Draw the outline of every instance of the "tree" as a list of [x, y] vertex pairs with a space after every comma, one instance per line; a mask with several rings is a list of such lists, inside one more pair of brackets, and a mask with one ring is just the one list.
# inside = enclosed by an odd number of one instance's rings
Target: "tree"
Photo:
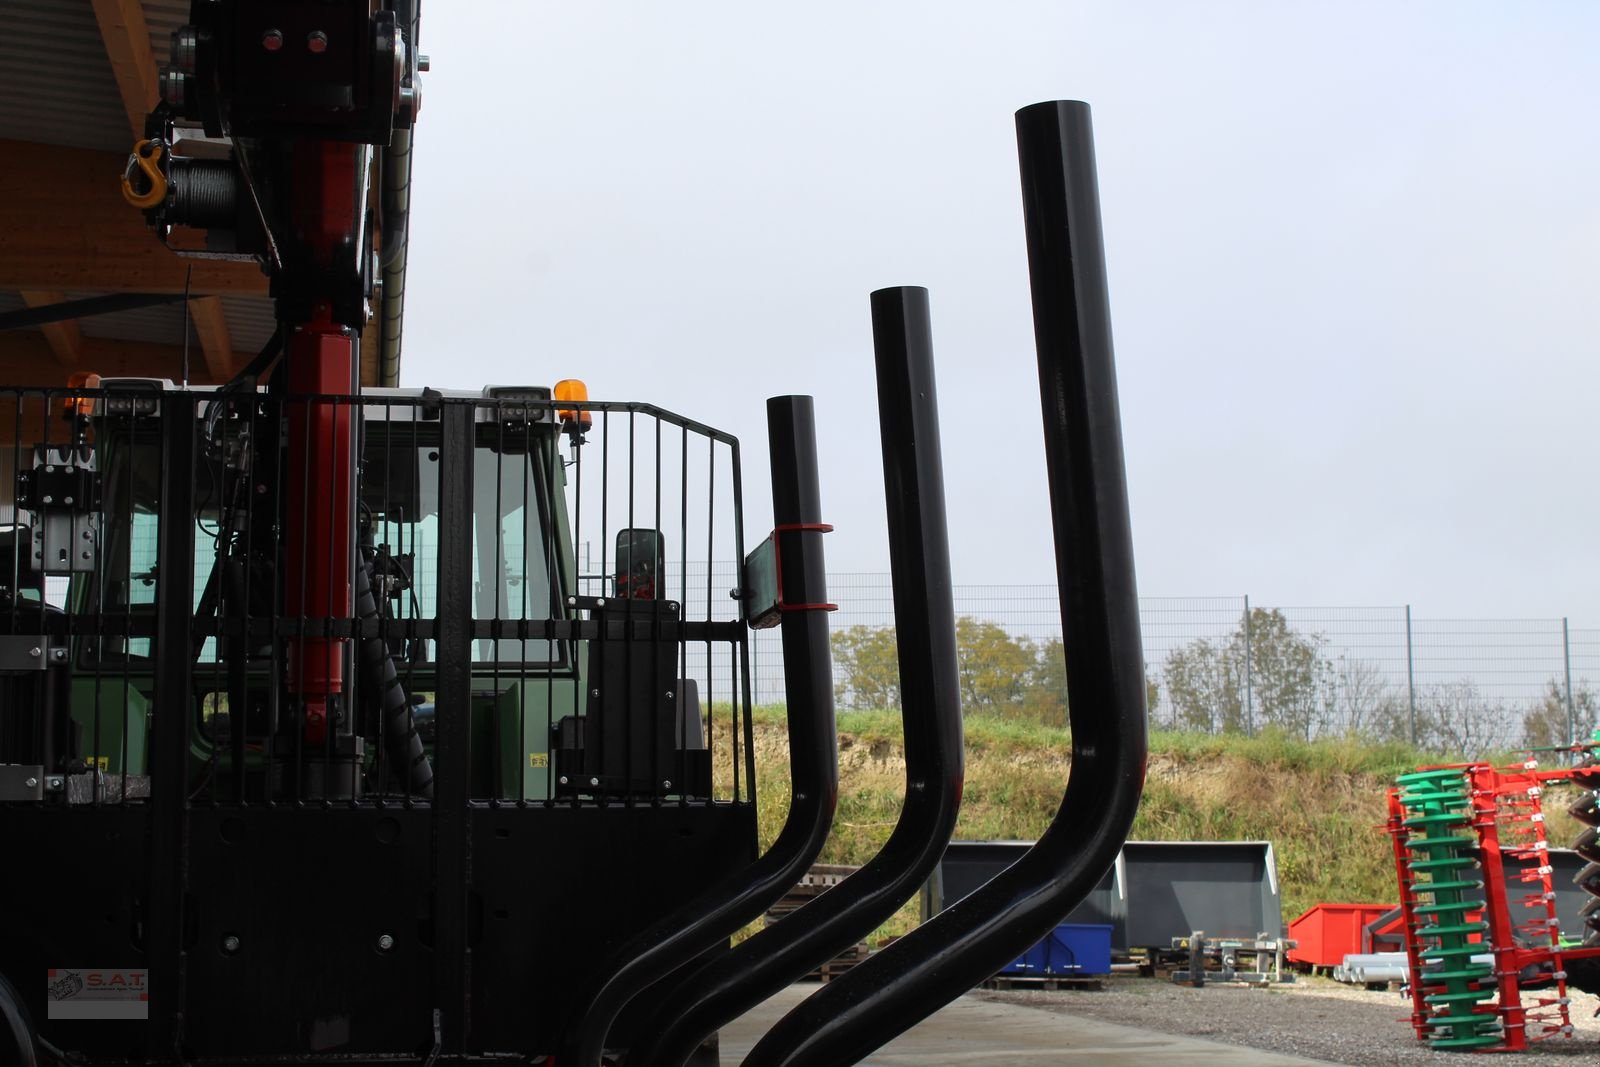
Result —
[[1360, 735], [1382, 740], [1403, 740], [1409, 738], [1408, 705], [1379, 666], [1369, 661], [1340, 656], [1334, 669], [1330, 689], [1327, 728], [1351, 735]]
[[1254, 608], [1243, 618], [1233, 633], [1219, 642], [1198, 638], [1169, 654], [1162, 675], [1179, 726], [1218, 732], [1236, 732], [1260, 726], [1274, 726], [1308, 739], [1325, 726], [1334, 683], [1334, 667], [1323, 651], [1326, 643], [1322, 635], [1297, 632], [1278, 609]]
[[832, 633], [830, 641], [836, 678], [835, 701], [839, 707], [899, 709], [901, 700], [897, 645], [894, 628], [857, 625]]
[[1245, 726], [1242, 659], [1233, 654], [1230, 641], [1215, 644], [1207, 639], [1195, 639], [1169, 654], [1162, 673], [1174, 713], [1175, 723], [1179, 728], [1208, 732], [1242, 732]]
[[[965, 616], [958, 618], [956, 668], [963, 711], [1024, 716], [1053, 725], [1067, 726], [1066, 662], [1061, 640], [1051, 640], [1041, 647], [1025, 637], [1013, 637], [997, 624]], [[857, 625], [833, 632], [830, 641], [835, 672], [835, 699], [838, 706], [848, 708], [900, 708], [902, 700], [895, 629]]]
[[[999, 625], [962, 615], [956, 622], [958, 680], [965, 714], [979, 710], [998, 711], [1020, 707], [1025, 694], [1033, 683], [1040, 665], [1039, 651], [1028, 638], [1013, 638]], [[1063, 692], [1062, 704], [1064, 708], [1064, 656], [1062, 662]]]
[[1439, 753], [1476, 759], [1509, 749], [1515, 745], [1520, 721], [1511, 708], [1501, 702], [1484, 698], [1474, 681], [1461, 679], [1418, 688], [1416, 704], [1417, 740], [1419, 747]]
[[1253, 609], [1250, 613], [1250, 649], [1253, 706], [1256, 721], [1281, 728], [1286, 732], [1309, 740], [1326, 723], [1324, 712], [1332, 685], [1333, 667], [1322, 652], [1325, 641], [1320, 634], [1303, 635], [1293, 629], [1279, 610]]
[[1554, 747], [1588, 739], [1600, 722], [1600, 698], [1588, 685], [1580, 683], [1573, 688], [1570, 721], [1572, 731], [1569, 738], [1569, 709], [1564, 685], [1551, 678], [1541, 699], [1526, 711], [1523, 721], [1523, 744], [1529, 748]]
[[1022, 710], [1026, 717], [1048, 725], [1065, 728], [1070, 724], [1065, 647], [1061, 640], [1052, 638], [1037, 648], [1036, 660], [1023, 695]]

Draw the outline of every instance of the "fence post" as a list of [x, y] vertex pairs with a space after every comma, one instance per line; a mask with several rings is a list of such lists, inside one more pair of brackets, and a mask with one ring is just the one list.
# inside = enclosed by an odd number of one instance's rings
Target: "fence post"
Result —
[[1565, 694], [1567, 717], [1567, 745], [1572, 746], [1576, 741], [1576, 732], [1575, 709], [1572, 687], [1569, 619], [1563, 616], [1562, 624]]
[[1406, 641], [1406, 650], [1408, 682], [1409, 731], [1411, 745], [1416, 748], [1417, 740], [1416, 698], [1414, 672], [1413, 633], [1411, 607], [1408, 603], [1405, 607]]
[[1245, 722], [1247, 736], [1253, 736], [1253, 665], [1251, 613], [1248, 595], [1244, 595], [1244, 623], [1243, 628], [1245, 644]]

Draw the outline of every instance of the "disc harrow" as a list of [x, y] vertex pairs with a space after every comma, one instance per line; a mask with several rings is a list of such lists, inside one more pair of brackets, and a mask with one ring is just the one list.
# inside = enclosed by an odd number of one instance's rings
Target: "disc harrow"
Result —
[[[1544, 769], [1533, 759], [1509, 768], [1474, 763], [1430, 768], [1399, 776], [1389, 792], [1389, 831], [1392, 835], [1410, 965], [1413, 1026], [1419, 1038], [1440, 1050], [1524, 1050], [1533, 1042], [1572, 1034], [1567, 987], [1600, 993], [1600, 758], [1595, 752], [1597, 742], [1577, 748], [1580, 759], [1572, 767]], [[1572, 847], [1587, 862], [1574, 881], [1594, 898], [1581, 909], [1582, 933], [1563, 938], [1543, 806], [1546, 789], [1570, 783], [1585, 791], [1567, 809], [1585, 828]]]

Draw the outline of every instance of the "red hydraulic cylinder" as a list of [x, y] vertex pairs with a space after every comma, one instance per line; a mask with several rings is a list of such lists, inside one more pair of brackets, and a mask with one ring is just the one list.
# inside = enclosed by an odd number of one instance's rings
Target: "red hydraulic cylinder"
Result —
[[[310, 302], [310, 321], [293, 325], [285, 360], [288, 438], [284, 469], [285, 611], [291, 618], [349, 620], [354, 616], [353, 570], [355, 547], [354, 451], [355, 397], [359, 390], [356, 330], [337, 320], [330, 292]], [[352, 144], [310, 141], [297, 144], [294, 160], [293, 216], [312, 270], [331, 280], [359, 270], [357, 254], [365, 188], [364, 149]], [[344, 662], [349, 638], [320, 633], [312, 622], [307, 633], [288, 642], [288, 688], [303, 709], [302, 736], [309, 745], [321, 744], [328, 734], [330, 708], [345, 691]]]
[[[350, 331], [323, 316], [300, 328], [291, 338], [288, 355], [288, 446], [286, 460], [286, 612], [290, 617], [350, 619], [354, 613], [352, 564], [354, 552], [352, 461], [354, 405], [335, 399], [301, 399], [312, 397], [340, 397], [354, 394], [355, 343]], [[329, 700], [344, 692], [343, 663], [347, 637], [304, 636], [290, 642], [288, 690], [302, 699], [306, 742], [317, 744], [325, 737]]]

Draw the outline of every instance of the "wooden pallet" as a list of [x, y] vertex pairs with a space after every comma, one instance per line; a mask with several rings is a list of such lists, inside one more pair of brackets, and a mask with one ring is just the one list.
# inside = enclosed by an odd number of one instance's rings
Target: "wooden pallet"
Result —
[[[783, 919], [844, 880], [860, 868], [853, 866], [816, 864], [809, 869], [805, 876], [765, 913], [764, 924], [769, 926]], [[867, 958], [871, 951], [865, 943], [857, 943], [839, 956], [811, 972], [805, 977], [827, 982], [841, 975]]]
[[870, 954], [865, 944], [859, 943], [838, 957], [826, 963], [813, 974], [823, 982], [826, 983], [840, 976], [868, 958]]
[[1105, 978], [1098, 976], [1041, 976], [997, 975], [982, 983], [983, 988], [999, 990], [1063, 990], [1068, 989], [1091, 990], [1102, 990], [1105, 986]]

